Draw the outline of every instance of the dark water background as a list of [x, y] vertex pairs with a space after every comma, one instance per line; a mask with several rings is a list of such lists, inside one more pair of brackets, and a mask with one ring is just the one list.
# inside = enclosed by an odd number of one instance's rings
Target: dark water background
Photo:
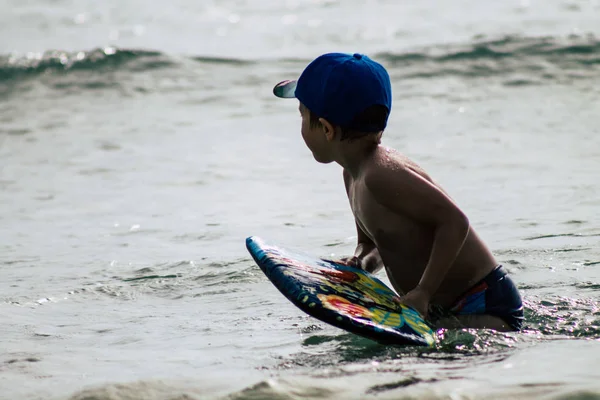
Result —
[[[190, 398], [246, 399], [551, 398], [600, 398], [600, 302], [600, 4], [596, 1], [411, 2], [387, 1], [233, 1], [152, 3], [132, 0], [95, 3], [63, 0], [0, 1], [0, 362], [0, 399], [159, 399]], [[354, 228], [338, 166], [316, 164], [302, 142], [295, 102], [275, 100], [270, 93], [274, 82], [295, 77], [312, 58], [324, 51], [367, 52], [388, 68], [394, 84], [394, 109], [383, 142], [415, 159], [453, 196], [521, 288], [526, 304], [526, 329], [520, 334], [467, 331], [443, 332], [435, 350], [384, 347], [320, 323], [297, 310], [267, 281], [244, 249], [244, 239], [251, 234], [317, 255], [341, 255], [353, 252]]]

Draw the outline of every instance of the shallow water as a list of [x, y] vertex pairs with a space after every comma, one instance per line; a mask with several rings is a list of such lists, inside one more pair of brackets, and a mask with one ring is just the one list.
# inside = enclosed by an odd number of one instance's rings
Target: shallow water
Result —
[[[600, 31], [600, 3], [593, 1], [436, 2], [238, 1], [192, 3], [181, 0], [157, 7], [133, 0], [85, 5], [72, 1], [4, 1], [0, 1], [0, 267], [3, 276], [0, 309], [0, 398], [47, 399], [216, 398], [220, 399], [449, 398], [600, 398], [600, 373], [595, 363], [600, 355], [600, 134]], [[245, 250], [244, 239], [251, 234], [320, 256], [353, 252], [354, 228], [337, 165], [317, 165], [301, 140], [296, 102], [272, 98], [272, 84], [296, 76], [310, 59], [324, 51], [361, 51], [386, 65], [394, 84], [394, 107], [383, 142], [415, 159], [452, 195], [520, 287], [526, 303], [526, 329], [521, 334], [446, 330], [434, 350], [382, 346], [316, 321], [295, 308], [267, 280]]]

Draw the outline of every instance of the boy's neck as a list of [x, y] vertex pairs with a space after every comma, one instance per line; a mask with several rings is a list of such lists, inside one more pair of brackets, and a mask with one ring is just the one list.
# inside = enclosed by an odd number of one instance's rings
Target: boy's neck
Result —
[[380, 145], [380, 136], [376, 137], [367, 137], [351, 140], [339, 141], [334, 151], [334, 160], [341, 166], [348, 171], [353, 178], [356, 178], [359, 174], [363, 163], [366, 159], [370, 158]]

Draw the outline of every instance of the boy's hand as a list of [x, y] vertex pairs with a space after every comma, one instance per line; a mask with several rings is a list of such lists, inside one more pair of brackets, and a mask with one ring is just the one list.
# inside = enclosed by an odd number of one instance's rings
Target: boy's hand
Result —
[[427, 317], [430, 299], [430, 295], [425, 291], [418, 286], [410, 291], [405, 295], [400, 298], [397, 302], [404, 304], [414, 309], [421, 314], [424, 319]]
[[362, 269], [362, 266], [361, 261], [358, 257], [354, 256], [350, 256], [348, 257], [343, 257], [339, 259], [325, 259], [323, 260], [328, 261], [339, 264], [360, 269]]

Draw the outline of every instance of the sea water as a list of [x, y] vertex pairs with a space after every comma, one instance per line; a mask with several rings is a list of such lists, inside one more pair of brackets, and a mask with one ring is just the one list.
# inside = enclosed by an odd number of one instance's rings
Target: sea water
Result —
[[[420, 1], [242, 0], [153, 2], [137, 0], [85, 2], [70, 0], [0, 0], [0, 399], [343, 399], [600, 398], [600, 2], [593, 0]], [[356, 236], [338, 165], [316, 164], [300, 137], [297, 103], [274, 98], [270, 92], [276, 82], [297, 77], [309, 60], [326, 51], [363, 52], [385, 65], [392, 77], [394, 106], [383, 142], [415, 160], [438, 181], [469, 216], [471, 223], [510, 272], [524, 296], [526, 321], [522, 334], [485, 331], [441, 331], [435, 349], [383, 346], [329, 326], [304, 314], [283, 297], [254, 264], [243, 245], [250, 234], [318, 256], [341, 256], [353, 253]]]

